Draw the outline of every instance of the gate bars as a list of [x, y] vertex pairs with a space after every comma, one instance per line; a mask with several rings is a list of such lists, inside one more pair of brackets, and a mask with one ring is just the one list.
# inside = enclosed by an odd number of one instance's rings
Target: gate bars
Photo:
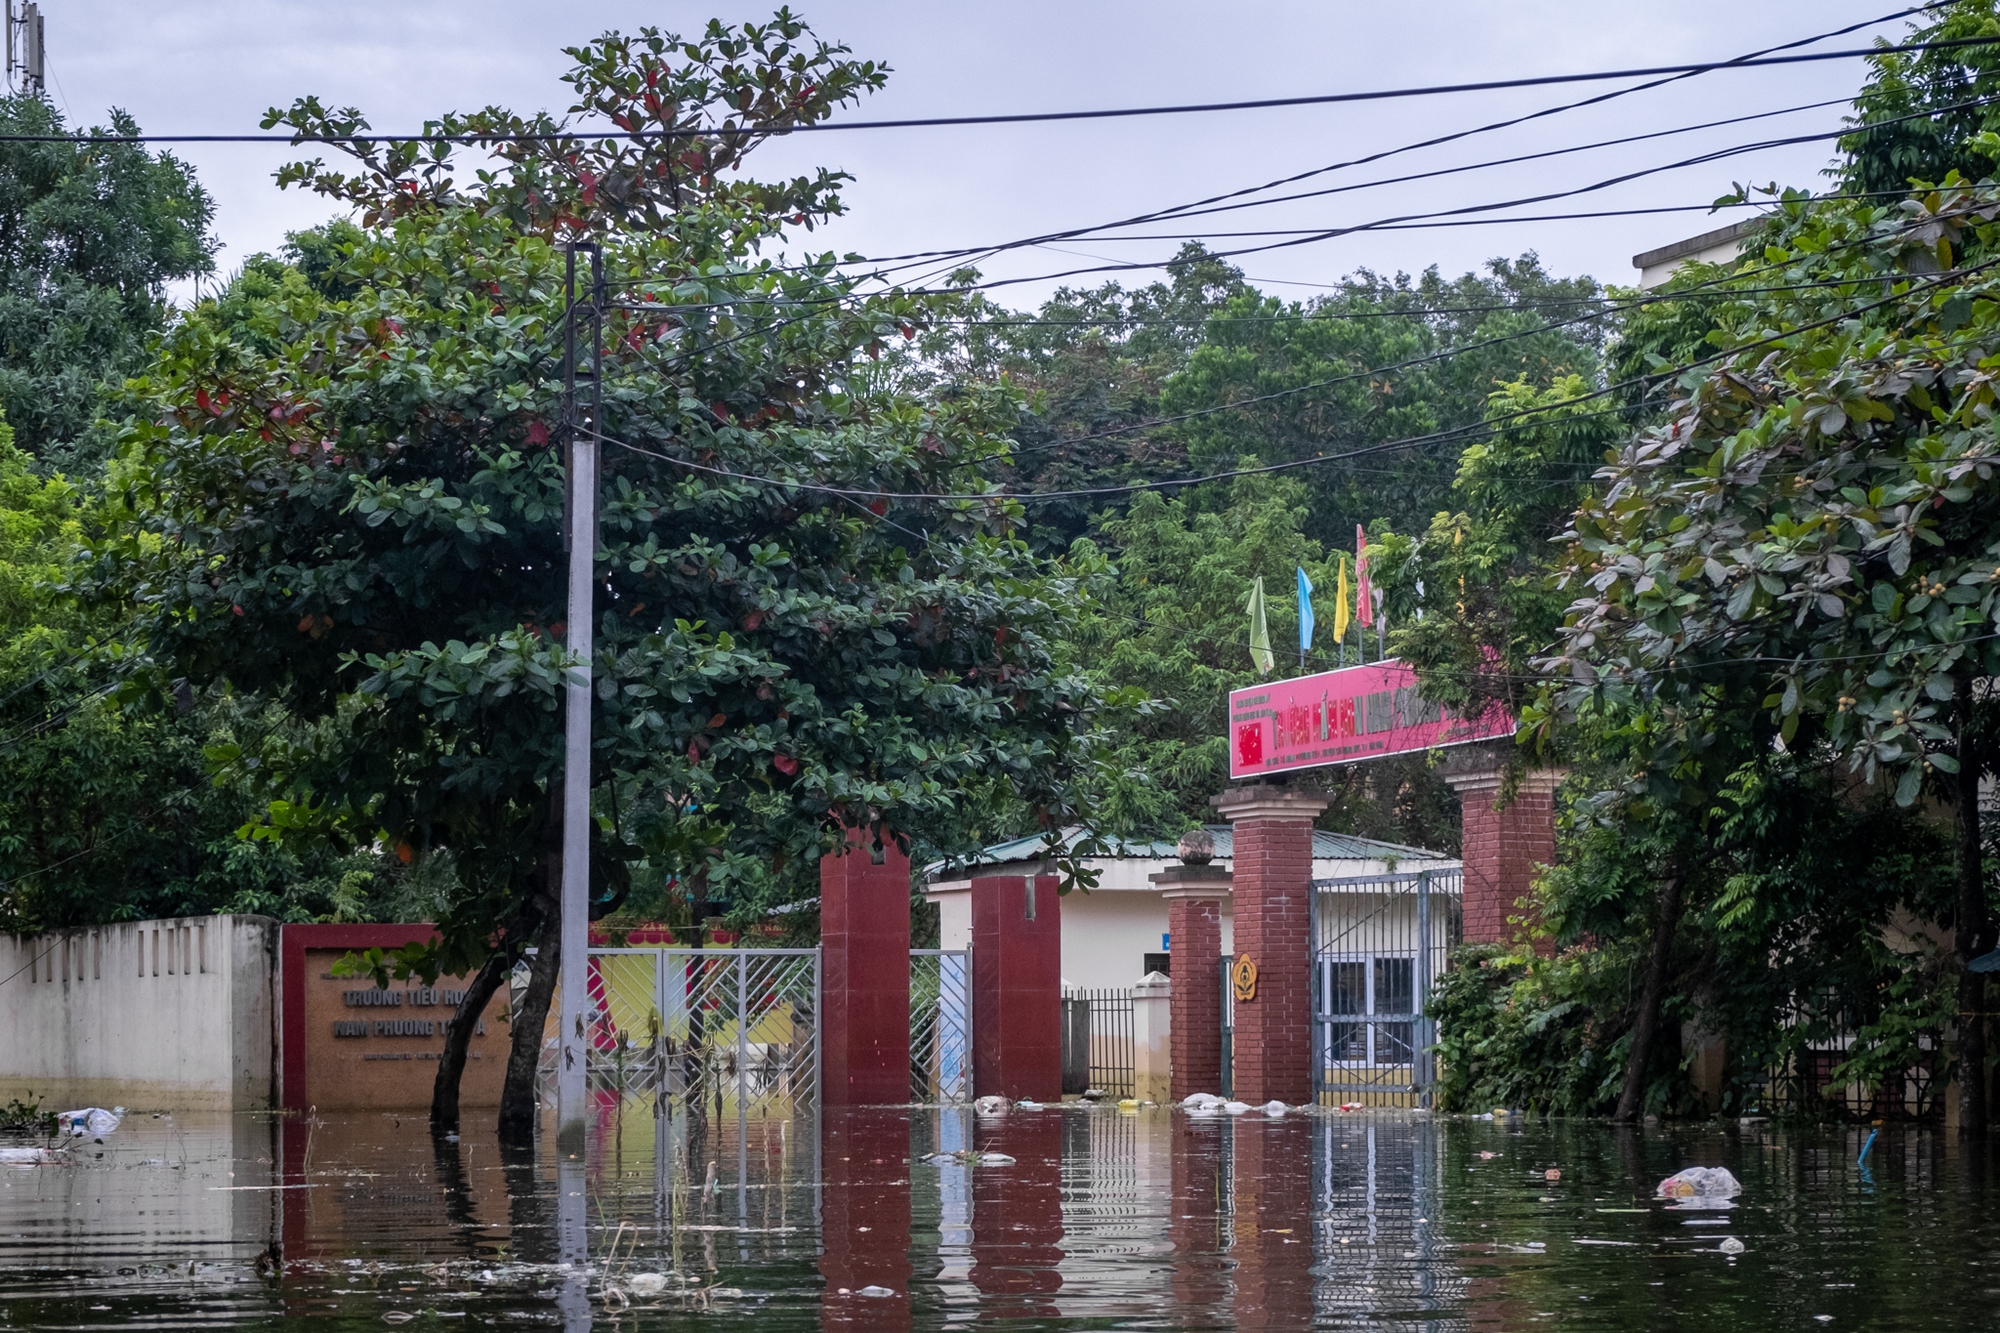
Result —
[[918, 1103], [959, 1104], [972, 1100], [971, 991], [970, 950], [911, 949], [910, 953], [911, 1097]]
[[1313, 881], [1311, 905], [1314, 1092], [1317, 1104], [1428, 1107], [1436, 1077], [1434, 1020], [1429, 1016], [1429, 994], [1461, 932], [1461, 871], [1433, 870], [1415, 873]]

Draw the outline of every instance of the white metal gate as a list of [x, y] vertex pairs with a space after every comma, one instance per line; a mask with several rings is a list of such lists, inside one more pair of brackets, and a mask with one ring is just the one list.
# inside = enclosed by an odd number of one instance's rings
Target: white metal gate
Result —
[[1444, 870], [1406, 874], [1314, 881], [1312, 897], [1312, 977], [1315, 1098], [1323, 1105], [1360, 1104], [1428, 1107], [1435, 1078], [1434, 1025], [1428, 1013], [1430, 991], [1460, 933], [1460, 871]]
[[910, 954], [910, 1058], [913, 1101], [921, 1103], [964, 1103], [972, 1098], [971, 999], [971, 959], [970, 950], [911, 949]]
[[604, 948], [590, 950], [589, 1086], [594, 1091], [655, 1099], [663, 1112], [687, 1108], [708, 1116], [784, 1115], [818, 1106], [820, 1071], [820, 961], [817, 949]]

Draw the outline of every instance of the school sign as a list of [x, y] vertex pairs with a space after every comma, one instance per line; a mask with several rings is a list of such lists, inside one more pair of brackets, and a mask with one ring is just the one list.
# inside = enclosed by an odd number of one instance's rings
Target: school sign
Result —
[[1497, 704], [1476, 720], [1457, 717], [1420, 698], [1413, 670], [1393, 659], [1232, 691], [1229, 698], [1230, 778], [1239, 779], [1292, 770], [1348, 763], [1395, 754], [1511, 736], [1515, 730], [1514, 719]]

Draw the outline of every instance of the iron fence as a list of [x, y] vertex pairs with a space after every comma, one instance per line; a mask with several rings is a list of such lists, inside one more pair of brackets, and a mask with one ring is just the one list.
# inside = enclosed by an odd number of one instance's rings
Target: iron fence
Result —
[[970, 952], [913, 948], [910, 952], [911, 1083], [913, 1100], [922, 1103], [964, 1103], [972, 1099]]
[[1836, 1072], [1856, 1054], [1852, 1035], [1839, 1035], [1813, 1042], [1790, 1055], [1766, 1073], [1752, 1109], [1855, 1121], [1913, 1122], [1943, 1120], [1945, 1084], [1939, 1075], [1944, 1062], [1943, 1035], [1933, 1031], [1917, 1036], [1918, 1049], [1910, 1062], [1875, 1086], [1840, 1077]]
[[1454, 870], [1314, 881], [1312, 897], [1314, 1078], [1316, 1099], [1321, 1105], [1428, 1106], [1435, 1079], [1435, 1026], [1427, 1011], [1430, 992], [1460, 934], [1460, 872]]
[[[698, 1118], [785, 1115], [817, 1104], [819, 1079], [819, 951], [814, 949], [605, 948], [589, 950], [587, 1035], [588, 1085], [592, 1091], [620, 1098], [651, 1098], [666, 1112], [684, 1110]], [[554, 1046], [545, 1040], [541, 1073], [552, 1082]]]
[[1132, 1096], [1135, 1084], [1133, 1047], [1134, 1013], [1130, 989], [1090, 989], [1066, 988], [1062, 1001], [1062, 1092], [1075, 1095], [1094, 1088], [1120, 1098]]

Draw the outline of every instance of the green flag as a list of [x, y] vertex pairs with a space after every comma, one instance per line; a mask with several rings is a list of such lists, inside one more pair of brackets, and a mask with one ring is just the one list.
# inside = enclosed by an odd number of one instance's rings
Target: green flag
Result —
[[1263, 577], [1259, 575], [1254, 580], [1246, 607], [1250, 617], [1250, 647], [1253, 664], [1261, 675], [1268, 675], [1273, 669], [1275, 661], [1270, 645], [1265, 610], [1265, 594]]

